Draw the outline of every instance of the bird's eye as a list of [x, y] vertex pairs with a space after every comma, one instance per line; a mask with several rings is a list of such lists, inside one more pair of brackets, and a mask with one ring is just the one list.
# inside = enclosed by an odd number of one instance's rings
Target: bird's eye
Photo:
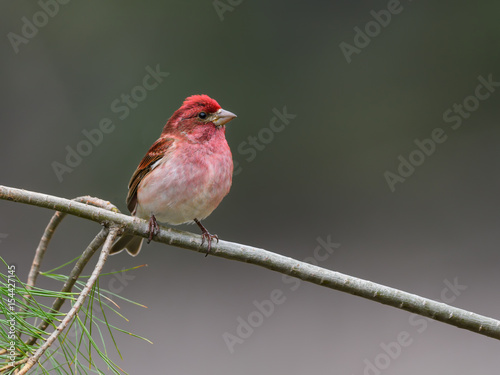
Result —
[[205, 112], [200, 112], [198, 115], [199, 118], [202, 119], [206, 119], [207, 115]]

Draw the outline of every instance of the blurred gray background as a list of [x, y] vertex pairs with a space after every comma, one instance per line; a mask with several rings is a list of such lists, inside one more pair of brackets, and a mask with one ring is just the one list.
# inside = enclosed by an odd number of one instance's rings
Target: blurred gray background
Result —
[[[36, 1], [2, 0], [0, 12], [1, 184], [71, 198], [87, 194], [109, 200], [124, 211], [129, 177], [168, 119], [188, 95], [205, 92], [239, 117], [227, 127], [227, 138], [239, 167], [231, 192], [204, 224], [223, 239], [256, 246], [299, 259], [313, 256], [319, 238], [341, 244], [320, 266], [439, 300], [448, 281], [465, 285], [451, 304], [500, 319], [499, 224], [499, 87], [479, 88], [481, 99], [474, 99], [480, 76], [500, 83], [500, 42], [499, 4], [491, 1], [467, 2], [395, 1], [172, 1], [168, 2], [70, 1], [44, 12]], [[153, 340], [153, 345], [123, 334], [116, 334], [124, 359], [111, 355], [130, 375], [150, 371], [173, 374], [299, 374], [303, 373], [346, 374], [497, 373], [500, 365], [498, 341], [436, 322], [411, 321], [409, 313], [352, 296], [305, 283], [293, 291], [294, 284], [283, 282], [280, 273], [151, 242], [136, 259], [123, 254], [110, 258], [106, 271], [148, 264], [120, 279], [102, 278], [101, 285], [147, 306], [147, 310], [121, 301], [120, 310], [130, 321], [112, 318], [118, 326]], [[38, 241], [52, 213], [45, 209], [2, 201], [0, 205], [0, 255], [18, 266], [18, 275], [25, 280]], [[46, 270], [78, 256], [100, 227], [95, 223], [68, 217], [55, 235], [42, 269]], [[407, 160], [416, 147], [415, 140], [428, 139], [437, 127], [448, 137], [407, 178], [390, 189], [383, 173], [398, 173], [399, 156]], [[278, 288], [286, 299], [230, 352], [223, 334], [237, 335], [238, 324], [257, 310], [254, 301], [266, 300]], [[68, 152], [87, 138], [81, 131], [97, 129], [102, 118], [110, 118], [115, 127], [68, 172], [57, 178], [52, 163], [64, 163]], [[153, 91], [139, 90], [148, 67], [170, 73]], [[275, 110], [284, 110], [297, 116], [280, 132], [267, 131]], [[111, 103], [131, 93], [146, 94], [124, 117]], [[401, 332], [407, 332], [411, 343], [391, 359], [382, 347], [396, 341]], [[467, 105], [460, 127], [442, 115], [465, 100]], [[363, 46], [346, 58], [340, 44], [355, 46]], [[25, 25], [25, 21], [39, 23], [36, 34]], [[249, 146], [249, 137], [257, 137], [262, 147]], [[357, 30], [374, 35], [364, 41]], [[386, 18], [388, 7], [397, 12]], [[179, 227], [199, 233], [197, 227]]]

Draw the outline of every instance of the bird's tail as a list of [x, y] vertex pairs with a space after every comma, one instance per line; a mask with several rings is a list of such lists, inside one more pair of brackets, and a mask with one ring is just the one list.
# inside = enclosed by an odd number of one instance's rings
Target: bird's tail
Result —
[[142, 246], [143, 238], [136, 236], [128, 234], [124, 235], [113, 244], [109, 254], [112, 255], [118, 253], [125, 249], [126, 249], [128, 253], [132, 256], [137, 256], [140, 251]]

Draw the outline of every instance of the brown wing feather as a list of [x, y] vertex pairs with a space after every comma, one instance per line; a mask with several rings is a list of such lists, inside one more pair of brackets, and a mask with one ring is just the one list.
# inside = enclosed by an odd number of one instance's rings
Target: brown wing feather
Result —
[[164, 157], [169, 148], [173, 143], [175, 139], [164, 137], [157, 140], [151, 147], [140, 163], [133, 175], [129, 183], [129, 189], [126, 201], [129, 211], [134, 215], [137, 203], [137, 192], [140, 183], [152, 169], [151, 168], [153, 164]]

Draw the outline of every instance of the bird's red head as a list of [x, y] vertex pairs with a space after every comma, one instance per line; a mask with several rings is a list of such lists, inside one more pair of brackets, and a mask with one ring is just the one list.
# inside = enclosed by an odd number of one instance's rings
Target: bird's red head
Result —
[[217, 101], [213, 99], [206, 95], [202, 94], [203, 95], [193, 95], [189, 97], [184, 100], [183, 104], [179, 110], [182, 110], [186, 112], [196, 111], [203, 110], [207, 111], [209, 113], [214, 113], [221, 108]]
[[223, 110], [215, 100], [206, 95], [194, 95], [185, 99], [183, 104], [172, 116], [168, 121], [165, 126], [162, 133], [164, 135], [181, 132], [189, 134], [195, 132], [202, 132], [213, 131], [217, 128], [219, 128], [237, 116], [233, 113]]

